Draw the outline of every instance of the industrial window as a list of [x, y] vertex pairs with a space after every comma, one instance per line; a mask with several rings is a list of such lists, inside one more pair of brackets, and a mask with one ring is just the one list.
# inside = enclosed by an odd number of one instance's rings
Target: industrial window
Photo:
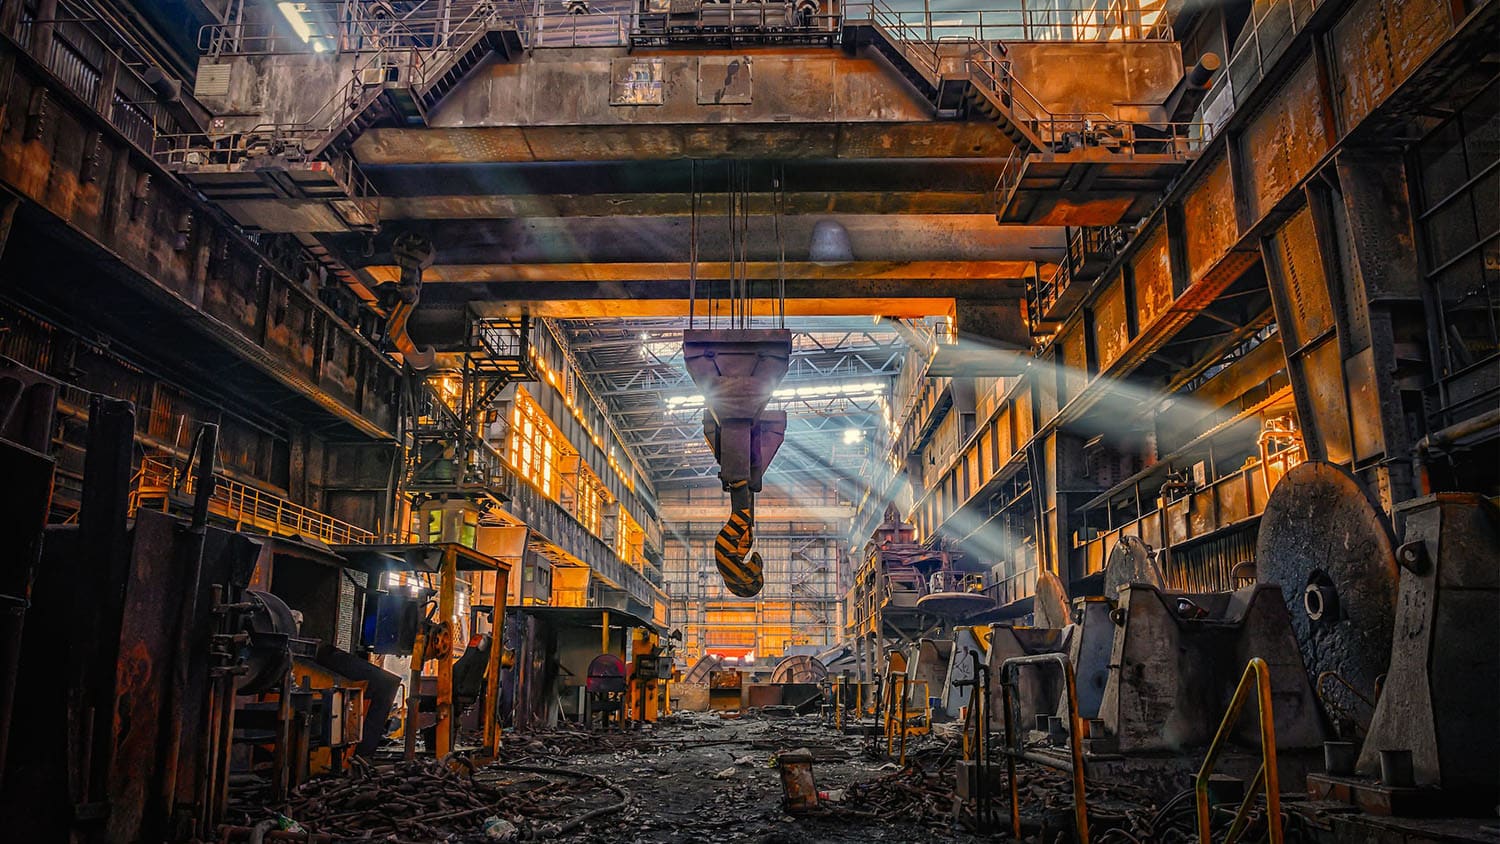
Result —
[[602, 516], [604, 504], [609, 503], [610, 497], [601, 480], [585, 465], [580, 465], [577, 477], [577, 502], [575, 506], [575, 516], [584, 527], [598, 537], [602, 532]]
[[560, 432], [531, 397], [523, 388], [518, 390], [512, 410], [510, 435], [508, 441], [507, 461], [514, 470], [549, 498], [557, 499], [556, 468], [560, 444], [564, 442]]
[[1491, 368], [1500, 349], [1500, 155], [1500, 80], [1495, 80], [1466, 106], [1415, 146], [1413, 158], [1415, 177], [1412, 190], [1422, 248], [1423, 270], [1436, 306], [1431, 334], [1438, 358], [1435, 362], [1437, 426], [1445, 426], [1496, 405]]
[[615, 550], [620, 559], [638, 571], [642, 569], [644, 564], [644, 529], [621, 507], [618, 514], [618, 523], [615, 535]]

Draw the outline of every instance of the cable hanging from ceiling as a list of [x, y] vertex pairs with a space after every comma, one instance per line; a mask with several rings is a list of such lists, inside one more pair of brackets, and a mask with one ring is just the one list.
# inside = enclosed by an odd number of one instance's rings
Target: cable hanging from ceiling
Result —
[[[716, 292], [721, 289], [712, 278], [706, 279], [706, 315], [709, 328], [713, 330], [722, 314], [730, 328], [751, 328], [755, 318], [755, 286], [751, 266], [750, 232], [755, 175], [754, 168], [742, 162], [731, 160], [725, 162], [725, 219], [727, 231], [727, 256], [722, 299]], [[783, 220], [787, 207], [784, 166], [778, 163], [770, 166], [768, 199], [776, 254], [776, 274], [770, 295], [759, 297], [772, 300], [772, 307], [765, 310], [779, 328], [785, 328], [786, 300], [786, 262]], [[689, 329], [696, 328], [700, 249], [701, 217], [705, 192], [700, 185], [698, 160], [690, 162], [689, 293]]]

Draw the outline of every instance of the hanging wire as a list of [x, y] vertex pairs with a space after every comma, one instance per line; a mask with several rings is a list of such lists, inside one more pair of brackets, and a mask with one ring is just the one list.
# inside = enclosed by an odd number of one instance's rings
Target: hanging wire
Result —
[[786, 210], [785, 164], [777, 163], [773, 180], [773, 216], [778, 254], [777, 299], [778, 327], [784, 329], [786, 324], [785, 318], [786, 290], [785, 247], [781, 223]]
[[698, 257], [698, 209], [697, 160], [693, 159], [690, 163], [690, 241], [689, 250], [690, 254], [689, 285], [689, 330], [694, 329], [695, 317], [696, 284]]
[[752, 316], [751, 282], [749, 264], [750, 192], [751, 181], [749, 167], [743, 167], [741, 179], [741, 201], [742, 205], [741, 224], [742, 294], [744, 298], [741, 310], [742, 318], [742, 327], [749, 327]]

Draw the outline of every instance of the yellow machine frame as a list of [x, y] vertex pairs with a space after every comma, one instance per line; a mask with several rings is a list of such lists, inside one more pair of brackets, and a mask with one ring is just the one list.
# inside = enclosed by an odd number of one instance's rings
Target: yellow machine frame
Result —
[[439, 638], [434, 642], [420, 632], [416, 638], [407, 686], [406, 710], [402, 725], [405, 759], [414, 760], [416, 753], [416, 730], [412, 729], [412, 720], [418, 713], [421, 683], [427, 661], [435, 662], [437, 679], [435, 757], [442, 759], [452, 752], [456, 735], [453, 688], [453, 636], [457, 626], [457, 587], [459, 570], [493, 572], [495, 576], [492, 640], [486, 671], [486, 707], [481, 719], [483, 755], [492, 758], [498, 756], [500, 741], [497, 700], [503, 647], [502, 636], [509, 567], [506, 563], [457, 543], [440, 543], [428, 547], [442, 551], [437, 567], [438, 589]]

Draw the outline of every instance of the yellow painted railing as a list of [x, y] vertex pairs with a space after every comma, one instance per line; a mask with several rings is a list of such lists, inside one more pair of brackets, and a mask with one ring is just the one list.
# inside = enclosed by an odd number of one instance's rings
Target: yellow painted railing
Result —
[[[928, 681], [910, 679], [905, 672], [891, 672], [886, 709], [885, 727], [888, 755], [895, 751], [899, 740], [899, 765], [905, 766], [907, 735], [924, 734], [930, 730], [932, 719], [930, 704], [930, 690]], [[911, 690], [919, 687], [922, 693], [920, 714], [910, 711], [909, 702]]]
[[[1073, 782], [1073, 803], [1077, 840], [1082, 844], [1088, 844], [1090, 838], [1085, 783], [1085, 771], [1082, 747], [1083, 724], [1079, 706], [1075, 670], [1066, 655], [1059, 653], [1045, 653], [1006, 659], [1001, 666], [1002, 703], [1005, 734], [1005, 752], [1009, 782], [1012, 836], [1021, 839], [1021, 827], [1016, 762], [1022, 759], [1066, 770], [1071, 774]], [[1064, 676], [1069, 715], [1069, 738], [1070, 762], [1065, 766], [1046, 757], [1030, 754], [1023, 748], [1018, 729], [1014, 722], [1015, 671], [1021, 667], [1054, 664], [1060, 665]]]
[[1284, 840], [1281, 819], [1279, 781], [1269, 665], [1259, 657], [1250, 660], [1242, 676], [1203, 763], [1194, 780], [1197, 822], [1200, 844], [1211, 844], [1209, 792], [1209, 782], [1216, 761], [1235, 725], [1252, 689], [1256, 690], [1262, 754], [1262, 764], [1246, 791], [1225, 839], [1225, 844], [1235, 844], [1248, 822], [1248, 812], [1255, 799], [1257, 789], [1264, 787], [1270, 844], [1281, 844]]
[[[219, 475], [209, 502], [209, 513], [235, 522], [238, 527], [249, 527], [277, 535], [313, 538], [330, 545], [367, 544], [376, 542], [377, 536], [370, 531]], [[158, 502], [166, 510], [172, 495], [191, 496], [194, 492], [194, 478], [186, 477], [167, 461], [149, 457], [144, 460], [136, 478], [136, 486], [132, 494], [132, 510]]]

